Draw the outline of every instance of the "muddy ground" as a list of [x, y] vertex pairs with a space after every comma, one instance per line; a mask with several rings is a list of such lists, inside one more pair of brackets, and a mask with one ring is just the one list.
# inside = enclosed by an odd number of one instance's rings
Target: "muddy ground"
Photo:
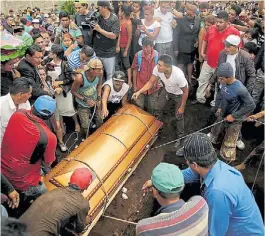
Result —
[[[181, 169], [186, 167], [185, 161], [174, 156], [175, 151], [173, 145], [169, 145], [161, 148], [149, 151], [125, 185], [128, 190], [128, 200], [123, 200], [119, 192], [116, 197], [107, 209], [105, 215], [111, 216], [130, 221], [137, 222], [141, 219], [151, 216], [158, 207], [157, 203], [153, 199], [151, 194], [144, 196], [141, 187], [150, 176], [153, 169], [156, 165], [162, 161], [179, 165]], [[191, 133], [207, 126], [210, 122], [210, 107], [203, 105], [191, 105], [188, 100], [185, 113], [185, 130], [186, 134]], [[128, 224], [101, 217], [101, 218], [91, 232], [90, 235], [95, 236], [109, 236], [113, 235], [118, 236], [130, 236], [135, 235], [135, 225]], [[243, 151], [237, 151], [237, 155], [238, 161], [234, 165], [245, 159], [255, 146], [256, 147], [264, 138], [263, 133], [263, 127], [256, 128], [251, 124], [245, 123], [242, 130], [243, 137], [246, 147]], [[174, 126], [174, 122], [171, 117], [173, 117], [173, 104], [169, 104], [164, 115], [164, 129], [159, 138], [153, 146], [156, 146], [175, 139], [175, 133], [172, 128]], [[257, 202], [261, 210], [263, 216], [264, 210], [264, 170], [263, 165], [260, 171], [253, 191]], [[242, 172], [248, 185], [252, 187], [253, 181], [259, 164], [259, 160], [255, 160]], [[186, 200], [191, 196], [198, 193], [198, 185], [194, 185], [190, 186], [187, 186], [183, 195], [183, 199]], [[205, 133], [210, 132], [207, 129]]]

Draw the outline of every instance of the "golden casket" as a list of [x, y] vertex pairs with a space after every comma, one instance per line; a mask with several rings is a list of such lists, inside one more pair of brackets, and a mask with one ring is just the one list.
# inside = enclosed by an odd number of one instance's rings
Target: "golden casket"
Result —
[[86, 236], [98, 220], [105, 209], [110, 203], [122, 186], [132, 173], [157, 137], [157, 132], [163, 124], [154, 117], [135, 106], [128, 104], [122, 108], [94, 133], [90, 136], [64, 160], [54, 167], [45, 178], [45, 183], [49, 191], [57, 187], [68, 185], [71, 175], [76, 168], [83, 167], [86, 165], [75, 160], [79, 160], [85, 162], [93, 172], [95, 177], [92, 183], [84, 193], [85, 198], [89, 201], [90, 207], [89, 216], [93, 221], [86, 229]]

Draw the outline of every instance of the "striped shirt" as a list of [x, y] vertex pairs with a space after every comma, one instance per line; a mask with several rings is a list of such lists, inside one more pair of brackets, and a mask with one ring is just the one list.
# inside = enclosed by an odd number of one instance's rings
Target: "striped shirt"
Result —
[[67, 58], [68, 62], [70, 68], [74, 70], [75, 69], [77, 69], [81, 67], [80, 54], [80, 49], [75, 51], [73, 51], [70, 55], [69, 54]]
[[[74, 70], [80, 68], [81, 68], [85, 65], [82, 63], [81, 62], [80, 57], [80, 53], [81, 49], [73, 51], [70, 55], [69, 54], [67, 58], [69, 67]], [[94, 55], [90, 58], [93, 59], [91, 58], [96, 58], [96, 54], [94, 52]], [[86, 64], [89, 62], [84, 63]]]
[[187, 202], [180, 200], [173, 204], [166, 206], [160, 208], [157, 216], [145, 219], [139, 221], [136, 227], [136, 232], [138, 236], [161, 236], [159, 235], [168, 236], [173, 236], [177, 235], [188, 236], [204, 236], [208, 235], [208, 206], [205, 200], [200, 196], [194, 196]]

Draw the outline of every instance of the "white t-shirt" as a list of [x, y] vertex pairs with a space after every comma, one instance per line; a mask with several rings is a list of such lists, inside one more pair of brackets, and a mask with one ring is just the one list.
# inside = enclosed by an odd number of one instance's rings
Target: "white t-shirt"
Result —
[[[0, 97], [1, 113], [1, 134], [0, 145], [1, 147], [2, 140], [6, 129], [10, 118], [16, 111], [17, 109], [11, 97], [10, 93], [7, 94], [7, 95]], [[25, 102], [27, 103], [23, 103], [18, 105], [18, 109], [23, 109], [30, 110], [31, 108], [29, 101]]]
[[233, 69], [233, 73], [235, 77], [236, 69], [236, 67], [235, 60], [238, 54], [233, 54], [235, 55], [227, 55], [227, 57], [226, 62], [231, 64], [231, 65]]
[[[154, 21], [151, 25], [147, 26], [145, 25], [144, 20], [144, 19], [141, 20], [142, 24], [143, 25], [144, 25], [149, 32], [153, 33], [155, 29], [156, 28], [160, 28], [161, 26], [159, 22], [158, 21]], [[139, 45], [142, 46], [142, 39], [147, 36], [145, 32], [141, 30], [141, 32], [138, 42]], [[154, 41], [154, 46], [155, 44], [155, 39]]]
[[114, 89], [113, 84], [113, 80], [111, 79], [109, 80], [108, 80], [102, 85], [102, 89], [105, 85], [108, 85], [110, 88], [110, 93], [108, 98], [108, 102], [115, 103], [120, 103], [123, 97], [125, 96], [129, 89], [129, 85], [125, 83], [123, 83], [121, 90], [117, 92]]
[[183, 93], [182, 89], [181, 88], [188, 86], [188, 84], [184, 74], [182, 70], [179, 68], [175, 66], [172, 66], [172, 72], [170, 77], [168, 78], [162, 73], [158, 72], [158, 69], [156, 65], [153, 70], [153, 75], [160, 78], [159, 79], [164, 83], [162, 83], [168, 93], [169, 93], [177, 95], [182, 95]]
[[165, 43], [172, 42], [173, 40], [173, 31], [172, 27], [173, 15], [171, 12], [167, 12], [166, 14], [161, 13], [160, 8], [160, 7], [156, 9], [155, 10], [154, 17], [158, 17], [161, 19], [160, 23], [161, 27], [160, 31], [156, 39], [156, 43]]

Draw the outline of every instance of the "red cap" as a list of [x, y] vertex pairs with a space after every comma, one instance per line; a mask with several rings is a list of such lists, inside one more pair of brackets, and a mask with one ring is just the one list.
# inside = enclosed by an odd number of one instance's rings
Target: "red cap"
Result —
[[80, 189], [80, 190], [84, 190], [88, 188], [91, 183], [93, 178], [91, 173], [88, 168], [79, 168], [75, 170], [71, 176], [70, 181], [71, 184], [73, 184], [77, 185]]

